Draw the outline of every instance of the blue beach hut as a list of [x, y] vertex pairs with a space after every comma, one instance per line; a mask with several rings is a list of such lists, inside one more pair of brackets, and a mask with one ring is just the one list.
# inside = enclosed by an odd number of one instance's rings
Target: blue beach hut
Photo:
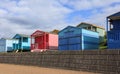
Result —
[[107, 37], [108, 41], [107, 39], [108, 46], [108, 49], [120, 49], [120, 12], [118, 12], [116, 13], [111, 15], [107, 17]]
[[98, 49], [99, 45], [99, 36], [98, 32], [96, 32], [88, 30], [82, 28], [72, 27], [74, 26], [69, 26], [65, 28], [59, 32], [59, 50], [87, 50], [85, 49], [89, 50], [94, 49]]
[[19, 42], [15, 39], [5, 38], [1, 38], [0, 41], [0, 52], [10, 52], [14, 51], [13, 46], [13, 44], [15, 44]]

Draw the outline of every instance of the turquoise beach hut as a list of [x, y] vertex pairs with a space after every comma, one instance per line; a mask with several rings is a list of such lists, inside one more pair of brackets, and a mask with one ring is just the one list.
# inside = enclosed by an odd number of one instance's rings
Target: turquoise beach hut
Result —
[[13, 39], [17, 39], [18, 40], [18, 44], [13, 44], [13, 48], [14, 50], [25, 51], [30, 51], [30, 36], [29, 35], [21, 34], [16, 34], [13, 38]]

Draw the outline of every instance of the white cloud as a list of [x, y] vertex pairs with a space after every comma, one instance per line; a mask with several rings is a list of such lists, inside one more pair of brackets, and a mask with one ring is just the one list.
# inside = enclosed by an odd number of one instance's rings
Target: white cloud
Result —
[[3, 9], [0, 9], [0, 17], [4, 17], [5, 14], [6, 16], [8, 12]]
[[93, 11], [94, 15], [93, 15], [87, 19], [83, 19], [82, 21], [87, 22], [94, 23], [92, 24], [97, 24], [98, 25], [106, 28], [106, 17], [113, 14], [117, 12], [119, 12], [120, 8], [120, 5], [117, 5], [113, 6], [108, 6], [104, 8], [101, 10], [103, 12], [101, 13], [98, 12], [100, 11], [94, 12]]
[[[0, 18], [2, 26], [3, 25], [5, 26], [0, 27], [2, 35], [4, 36], [8, 34], [9, 31], [11, 35], [12, 35], [16, 33], [25, 33], [25, 32], [29, 34], [32, 33], [30, 32], [36, 29], [40, 29], [45, 31], [49, 31], [55, 28], [61, 28], [63, 25], [60, 24], [65, 24], [66, 22], [64, 21], [65, 15], [73, 11], [69, 9], [68, 9], [65, 7], [61, 5], [55, 0], [50, 0], [52, 1], [46, 0], [21, 0], [18, 2], [15, 1], [17, 0], [6, 0], [2, 2], [0, 2], [0, 8], [3, 8], [7, 10], [8, 12], [8, 14], [7, 15], [1, 14], [5, 17], [4, 18]], [[2, 13], [4, 12], [2, 11], [1, 11]], [[5, 22], [7, 23], [4, 23]], [[11, 27], [8, 27], [9, 26]]]
[[65, 1], [61, 0], [60, 1], [61, 3], [69, 6], [76, 10], [84, 10], [96, 8], [109, 6], [110, 4], [114, 3], [118, 3], [119, 2], [120, 4], [120, 0], [63, 0]]
[[[111, 14], [120, 10], [119, 8], [120, 6], [119, 4], [114, 6], [109, 6], [113, 3], [117, 3], [120, 2], [119, 0], [17, 0], [19, 1], [13, 0], [4, 0], [0, 1], [0, 26], [1, 24], [0, 31], [0, 35], [2, 36], [6, 36], [10, 37], [16, 34], [17, 33], [21, 33], [30, 34], [34, 31], [38, 29], [45, 31], [50, 31], [54, 29], [61, 29], [69, 25], [76, 25], [81, 22], [84, 21], [92, 23], [105, 25], [105, 20], [106, 16], [110, 15]], [[88, 16], [88, 18], [85, 18], [81, 16], [73, 16], [73, 22], [66, 22], [67, 19], [66, 18], [68, 14], [76, 12], [82, 10], [89, 10], [87, 9], [97, 9], [95, 10], [93, 11], [94, 15]], [[102, 7], [102, 9], [100, 11], [102, 11], [102, 13], [99, 12], [99, 10], [96, 10], [100, 7]], [[67, 7], [63, 5], [67, 5], [69, 7]], [[72, 8], [74, 9], [69, 9]]]

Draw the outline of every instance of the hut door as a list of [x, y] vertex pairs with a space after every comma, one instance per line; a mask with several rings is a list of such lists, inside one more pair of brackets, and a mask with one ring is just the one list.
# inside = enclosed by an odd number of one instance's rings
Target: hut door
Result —
[[35, 49], [38, 49], [38, 43], [35, 43]]

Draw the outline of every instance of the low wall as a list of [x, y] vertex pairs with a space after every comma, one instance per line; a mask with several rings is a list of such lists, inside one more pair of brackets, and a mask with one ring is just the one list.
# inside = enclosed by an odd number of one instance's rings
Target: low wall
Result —
[[0, 53], [0, 63], [17, 64], [26, 65], [30, 65], [44, 67], [60, 68], [67, 69], [79, 70], [95, 72], [106, 74], [119, 74], [120, 72], [120, 50], [112, 50], [98, 51], [94, 50], [96, 51], [91, 50], [93, 51], [48, 51], [40, 53], [29, 53], [31, 52], [27, 53]]

